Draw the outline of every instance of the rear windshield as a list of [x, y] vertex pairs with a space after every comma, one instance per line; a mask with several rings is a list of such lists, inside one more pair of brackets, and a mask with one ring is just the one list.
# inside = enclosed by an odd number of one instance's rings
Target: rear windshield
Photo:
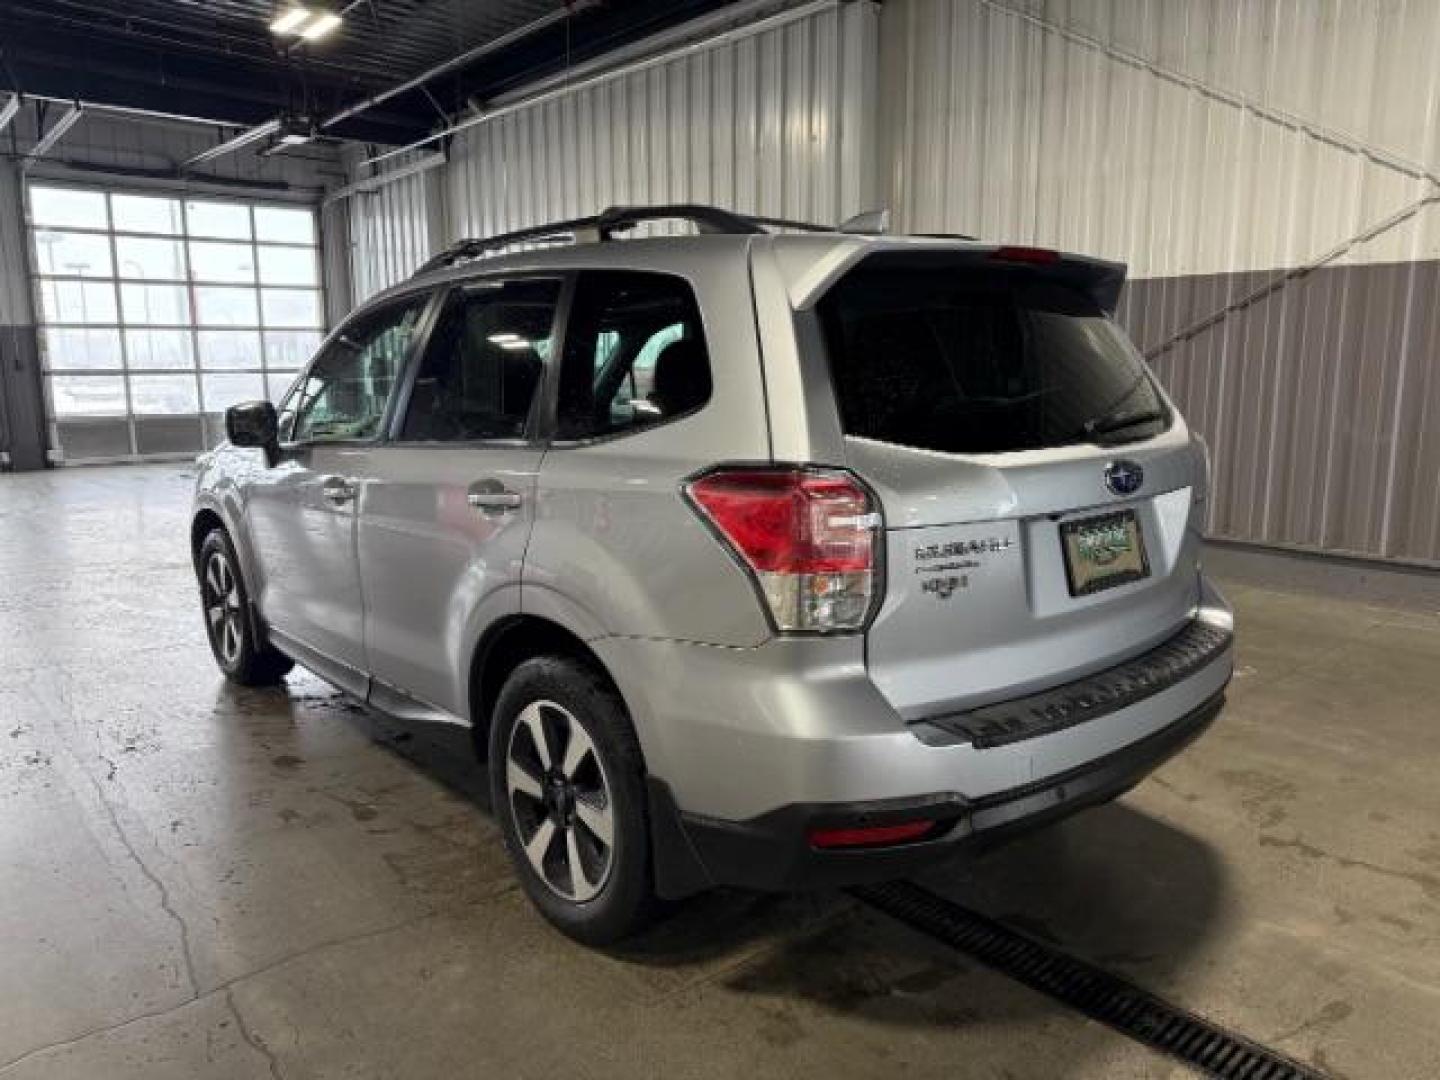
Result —
[[997, 453], [1088, 442], [1114, 443], [1148, 438], [1167, 428], [1170, 416], [1130, 342], [1116, 324], [1083, 292], [1048, 280], [1035, 269], [896, 265], [876, 256], [843, 278], [818, 304], [845, 433], [928, 450], [958, 453]]

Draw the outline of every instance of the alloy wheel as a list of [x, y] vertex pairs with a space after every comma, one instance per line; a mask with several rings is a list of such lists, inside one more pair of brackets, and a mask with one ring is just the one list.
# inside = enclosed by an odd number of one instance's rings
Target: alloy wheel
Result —
[[518, 716], [510, 735], [505, 765], [507, 798], [519, 841], [530, 866], [555, 894], [578, 904], [594, 898], [606, 884], [613, 863], [615, 819], [606, 769], [593, 739], [571, 712], [553, 701], [541, 700], [528, 704]]
[[209, 630], [216, 649], [227, 668], [238, 662], [243, 644], [243, 614], [237, 577], [228, 559], [223, 553], [213, 552], [207, 561], [204, 578], [204, 601]]

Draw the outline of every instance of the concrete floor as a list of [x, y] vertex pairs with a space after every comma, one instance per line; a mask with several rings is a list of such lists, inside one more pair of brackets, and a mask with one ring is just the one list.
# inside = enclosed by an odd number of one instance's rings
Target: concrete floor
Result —
[[[516, 890], [462, 735], [380, 722], [298, 671], [282, 691], [242, 692], [221, 681], [207, 653], [185, 548], [189, 479], [184, 469], [146, 467], [0, 476], [0, 1078], [651, 1076], [1161, 1077], [1186, 1074], [1163, 1058], [843, 898], [716, 895], [685, 905], [673, 920], [621, 955], [584, 951], [548, 929]], [[1241, 620], [1240, 670], [1223, 720], [1205, 739], [1127, 797], [963, 867], [930, 873], [926, 884], [1340, 1077], [1434, 1077], [1440, 1045], [1440, 616], [1238, 584], [1230, 590]]]

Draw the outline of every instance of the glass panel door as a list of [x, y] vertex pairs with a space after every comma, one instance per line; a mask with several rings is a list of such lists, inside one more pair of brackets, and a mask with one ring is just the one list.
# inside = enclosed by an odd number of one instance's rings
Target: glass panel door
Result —
[[38, 181], [28, 186], [29, 219], [52, 444], [63, 460], [144, 458], [160, 447], [167, 455], [200, 451], [223, 429], [218, 416], [235, 401], [282, 394], [323, 338], [323, 297], [317, 220], [313, 209], [214, 197], [190, 198]]

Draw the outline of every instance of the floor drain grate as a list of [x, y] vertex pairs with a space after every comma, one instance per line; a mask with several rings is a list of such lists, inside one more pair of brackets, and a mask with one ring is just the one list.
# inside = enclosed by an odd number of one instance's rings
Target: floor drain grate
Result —
[[865, 903], [1128, 1036], [1223, 1080], [1326, 1080], [1324, 1074], [1170, 1004], [1120, 978], [1030, 938], [906, 881], [853, 888], [850, 893]]

